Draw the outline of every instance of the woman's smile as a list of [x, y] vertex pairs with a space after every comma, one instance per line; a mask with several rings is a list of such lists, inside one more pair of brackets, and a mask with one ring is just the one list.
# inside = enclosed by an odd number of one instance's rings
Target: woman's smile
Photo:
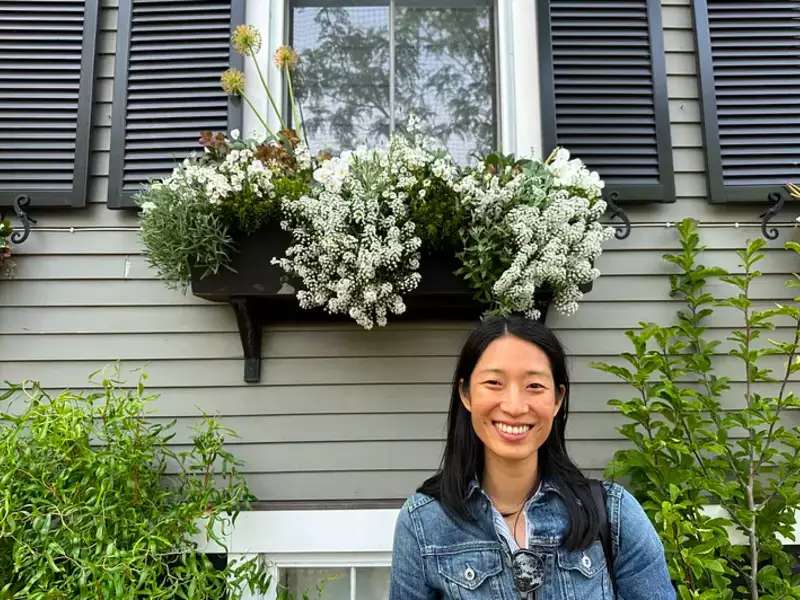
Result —
[[517, 442], [525, 439], [530, 431], [534, 426], [530, 424], [510, 424], [506, 422], [498, 421], [493, 421], [493, 425], [500, 437], [505, 440], [511, 442]]

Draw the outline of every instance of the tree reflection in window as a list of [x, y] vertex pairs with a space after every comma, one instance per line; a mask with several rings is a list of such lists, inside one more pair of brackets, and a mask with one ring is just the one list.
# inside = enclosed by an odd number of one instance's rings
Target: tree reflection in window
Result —
[[[446, 144], [456, 160], [463, 164], [470, 162], [472, 154], [490, 152], [496, 145], [496, 91], [494, 68], [495, 62], [492, 7], [490, 0], [449, 0], [388, 2], [334, 2], [323, 0], [298, 0], [292, 3], [292, 43], [302, 57], [296, 76], [296, 86], [312, 151], [352, 149], [360, 144], [375, 144], [387, 141], [393, 123], [400, 130], [410, 112], [420, 117], [430, 133]], [[389, 68], [393, 49], [395, 69]]]

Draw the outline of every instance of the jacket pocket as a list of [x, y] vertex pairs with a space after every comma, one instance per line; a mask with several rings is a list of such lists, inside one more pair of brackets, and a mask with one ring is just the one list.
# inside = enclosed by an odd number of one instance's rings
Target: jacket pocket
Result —
[[492, 582], [491, 578], [502, 571], [502, 556], [499, 548], [459, 549], [453, 548], [444, 550], [436, 555], [437, 567], [438, 572], [455, 597], [468, 598], [493, 598], [483, 591], [491, 588], [497, 588], [498, 582]]
[[596, 540], [592, 545], [582, 550], [570, 551], [563, 547], [558, 549], [558, 562], [560, 575], [563, 579], [564, 587], [573, 593], [567, 597], [585, 600], [610, 600], [614, 597], [610, 589], [609, 575], [601, 542]]

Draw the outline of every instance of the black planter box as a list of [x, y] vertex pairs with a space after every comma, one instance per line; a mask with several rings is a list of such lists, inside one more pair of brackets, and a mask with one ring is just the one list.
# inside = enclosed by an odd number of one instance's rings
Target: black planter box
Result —
[[[232, 267], [236, 272], [225, 269], [201, 279], [199, 271], [193, 269], [192, 290], [194, 295], [212, 301], [229, 303], [235, 311], [245, 358], [244, 378], [245, 382], [260, 382], [260, 357], [262, 328], [266, 323], [327, 321], [352, 322], [350, 316], [329, 314], [320, 308], [308, 310], [299, 307], [292, 288], [283, 282], [284, 272], [277, 266], [270, 264], [271, 257], [282, 257], [290, 241], [289, 233], [282, 231], [276, 224], [249, 235], [236, 237], [238, 252], [233, 256]], [[389, 315], [390, 321], [431, 320], [477, 320], [486, 308], [473, 299], [473, 294], [464, 281], [453, 273], [460, 264], [453, 255], [433, 255], [422, 258], [420, 267], [421, 281], [417, 288], [404, 296], [407, 311], [401, 315]], [[544, 292], [536, 304], [542, 314], [540, 321], [544, 321], [552, 295]]]

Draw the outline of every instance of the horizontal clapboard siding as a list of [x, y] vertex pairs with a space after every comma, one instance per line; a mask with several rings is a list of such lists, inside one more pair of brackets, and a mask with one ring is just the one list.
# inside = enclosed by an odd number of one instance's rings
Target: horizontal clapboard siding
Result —
[[86, 200], [88, 178], [89, 148], [99, 0], [63, 0], [12, 2], [5, 0], [0, 3], [0, 206], [10, 206], [21, 193], [31, 198], [31, 206], [83, 206]]
[[785, 183], [800, 181], [800, 42], [800, 1], [755, 2], [708, 0], [696, 0], [694, 7], [701, 95], [704, 108], [704, 125], [711, 200], [715, 202], [746, 201], [766, 201], [769, 194], [784, 194]]
[[[111, 141], [110, 126], [117, 2], [104, 0], [101, 20], [90, 204], [83, 212], [40, 212], [39, 226], [93, 226], [100, 231], [36, 232], [19, 249], [17, 279], [0, 282], [0, 380], [38, 377], [49, 390], [89, 388], [87, 374], [118, 358], [129, 385], [135, 385], [138, 366], [148, 372], [147, 388], [158, 395], [151, 407], [155, 419], [177, 418], [178, 442], [187, 443], [191, 427], [203, 412], [217, 414], [243, 437], [231, 440], [233, 451], [246, 460], [245, 471], [256, 497], [266, 501], [342, 501], [397, 500], [409, 494], [439, 463], [454, 355], [472, 324], [463, 322], [399, 323], [367, 333], [348, 323], [279, 324], [265, 329], [261, 353], [264, 358], [262, 381], [257, 385], [243, 384], [236, 321], [230, 308], [197, 300], [166, 289], [148, 267], [135, 231], [113, 229], [137, 226], [135, 214], [105, 209]], [[571, 359], [572, 388], [568, 446], [575, 459], [595, 477], [624, 440], [615, 429], [624, 422], [606, 402], [632, 396], [632, 390], [590, 366], [594, 360], [614, 361], [617, 352], [628, 347], [624, 332], [642, 320], [670, 322], [678, 305], [664, 296], [673, 267], [661, 260], [662, 253], [679, 249], [675, 229], [636, 226], [693, 216], [703, 223], [754, 222], [757, 211], [740, 205], [722, 207], [708, 204], [690, 4], [687, 0], [664, 0], [662, 10], [677, 203], [627, 207], [634, 228], [626, 241], [611, 240], [598, 264], [604, 274], [575, 317], [548, 315], [548, 322], [564, 341]], [[800, 241], [800, 230], [783, 228], [779, 239], [769, 242], [763, 269], [770, 281], [758, 291], [760, 308], [789, 296], [781, 283], [796, 266], [794, 257], [779, 249], [788, 238]], [[701, 239], [710, 247], [703, 261], [736, 270], [735, 250], [760, 229], [704, 228]], [[740, 406], [743, 390], [739, 366], [722, 354], [716, 360], [735, 380], [723, 400], [725, 408]], [[720, 308], [709, 322], [714, 337], [742, 322], [735, 311]], [[785, 340], [789, 333], [785, 323], [769, 336]], [[796, 215], [788, 210], [778, 220], [791, 221]]]
[[[0, 355], [4, 352], [13, 353], [17, 360], [44, 361], [77, 359], [84, 360], [103, 360], [109, 355], [124, 360], [154, 360], [175, 358], [186, 360], [222, 358], [236, 358], [241, 355], [241, 347], [237, 332], [227, 333], [193, 333], [182, 335], [136, 333], [132, 334], [117, 334], [111, 338], [106, 333], [94, 334], [75, 334], [4, 335], [0, 340]], [[454, 348], [458, 348], [466, 338], [468, 331], [434, 330], [400, 330], [392, 329], [364, 337], [353, 331], [327, 331], [305, 332], [265, 330], [261, 353], [264, 359], [287, 358], [313, 358], [322, 356], [365, 357], [453, 356]], [[600, 348], [607, 356], [628, 351], [631, 346], [626, 338], [614, 336], [609, 338], [607, 329], [585, 330], [560, 330], [560, 340], [572, 356], [594, 356]], [[716, 353], [725, 354], [736, 345], [726, 339], [729, 330], [710, 330], [708, 338], [721, 342]], [[786, 326], [770, 332], [769, 339], [789, 342], [793, 339], [794, 329]], [[752, 344], [754, 348], [771, 347], [765, 337]], [[309, 335], [314, 335], [317, 341], [312, 347], [308, 342]]]
[[[80, 282], [64, 281], [18, 281], [14, 285], [0, 286], [0, 304], [7, 306], [126, 306], [134, 302], [138, 305], [202, 305], [206, 301], [191, 294], [183, 295], [167, 287], [159, 280], [91, 281]], [[634, 276], [609, 276], [595, 280], [592, 292], [584, 298], [583, 303], [589, 306], [597, 302], [607, 302], [622, 299], [629, 301], [651, 301], [656, 302], [668, 297], [670, 289], [669, 278], [665, 276], [638, 275]], [[758, 279], [751, 284], [751, 297], [755, 299], [789, 299], [796, 295], [792, 290], [784, 287], [785, 275], [769, 274]], [[717, 295], [729, 292], [730, 285], [714, 281], [708, 287], [709, 291]]]

